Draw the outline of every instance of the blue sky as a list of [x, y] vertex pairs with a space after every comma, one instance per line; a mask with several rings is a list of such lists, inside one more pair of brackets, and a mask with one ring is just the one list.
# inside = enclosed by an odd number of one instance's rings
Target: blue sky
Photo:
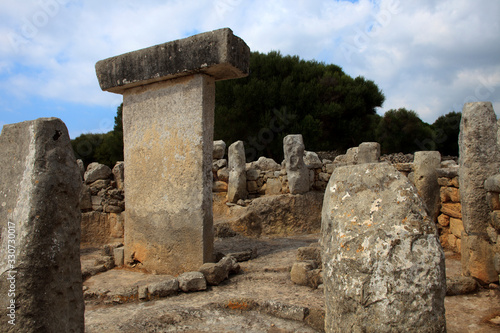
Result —
[[440, 115], [461, 110], [465, 102], [482, 100], [491, 101], [498, 115], [500, 108], [500, 1], [482, 0], [370, 0], [348, 1], [320, 0], [196, 0], [146, 1], [68, 0], [28, 0], [18, 1], [0, 0], [0, 125], [51, 116], [59, 117], [65, 122], [73, 138], [85, 132], [105, 132], [112, 129], [116, 108], [121, 102], [121, 96], [101, 91], [96, 78], [94, 66], [97, 61], [126, 52], [228, 26], [255, 51], [264, 52], [279, 50], [283, 54], [298, 55], [304, 59], [336, 64], [353, 77], [362, 76], [375, 82], [384, 92], [387, 100], [378, 112], [382, 115], [386, 110], [402, 107], [416, 111], [424, 121], [431, 123]]

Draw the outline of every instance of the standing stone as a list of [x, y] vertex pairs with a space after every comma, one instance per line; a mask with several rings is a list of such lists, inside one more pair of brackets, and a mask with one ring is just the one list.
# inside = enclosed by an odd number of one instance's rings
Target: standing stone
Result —
[[284, 147], [284, 154], [286, 165], [286, 169], [290, 193], [293, 194], [297, 194], [304, 193], [309, 191], [309, 171], [304, 161], [304, 152], [305, 148], [302, 135], [298, 134], [299, 135], [289, 135], [285, 137], [283, 141]]
[[229, 202], [234, 203], [241, 199], [246, 199], [247, 195], [247, 178], [245, 169], [246, 161], [244, 145], [242, 141], [237, 141], [230, 145], [228, 150], [229, 166], [228, 164], [229, 172], [229, 180], [227, 192], [228, 200]]
[[487, 249], [488, 237], [487, 229], [490, 213], [484, 183], [487, 178], [498, 173], [500, 165], [500, 158], [497, 143], [497, 120], [491, 102], [486, 102], [466, 103], [463, 109], [460, 127], [459, 144], [460, 163], [459, 174], [460, 194], [462, 207], [461, 212], [464, 228], [464, 232], [462, 236], [462, 275], [471, 276], [480, 280], [484, 283], [493, 282], [499, 280], [493, 265], [492, 251]]
[[433, 221], [428, 216], [424, 204], [409, 181], [392, 166], [386, 163], [377, 163], [340, 167], [335, 170], [328, 184], [325, 194], [322, 212], [322, 254], [324, 267], [323, 276], [326, 300], [326, 332], [446, 332], [444, 300], [446, 290], [444, 256]]
[[426, 205], [430, 216], [433, 221], [437, 221], [437, 217], [440, 209], [440, 187], [438, 183], [437, 169], [440, 168], [441, 160], [441, 154], [437, 151], [422, 151], [414, 153], [414, 180], [415, 186]]
[[[82, 287], [82, 276], [80, 264], [80, 224], [79, 195], [82, 183], [80, 171], [75, 159], [66, 127], [62, 121], [56, 118], [43, 118], [4, 126], [0, 138], [0, 236], [1, 240], [0, 261], [0, 326], [2, 332], [84, 332], [84, 307]], [[15, 326], [7, 322], [15, 318]], [[13, 308], [11, 301], [15, 302], [15, 317]]]
[[116, 185], [119, 190], [123, 190], [124, 188], [124, 162], [122, 161], [120, 161], [116, 163], [112, 170], [112, 171]]
[[376, 142], [364, 142], [359, 145], [358, 150], [357, 164], [370, 163], [375, 163], [379, 161], [380, 157], [380, 150], [381, 152], [380, 144]]
[[213, 142], [213, 159], [216, 160], [224, 158], [226, 147], [226, 143], [222, 140], [218, 140]]
[[125, 235], [125, 261], [142, 262], [142, 268], [162, 274], [176, 275], [197, 269], [202, 264], [213, 260], [212, 174], [215, 91], [215, 81], [243, 77], [248, 75], [250, 49], [243, 41], [226, 28], [155, 46], [100, 61], [96, 65], [96, 72], [102, 90], [123, 94], [123, 116], [126, 202]]

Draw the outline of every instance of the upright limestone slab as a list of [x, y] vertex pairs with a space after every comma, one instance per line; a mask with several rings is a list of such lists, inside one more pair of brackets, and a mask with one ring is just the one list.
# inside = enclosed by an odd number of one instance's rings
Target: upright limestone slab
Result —
[[326, 332], [446, 332], [444, 300], [446, 290], [444, 256], [433, 221], [428, 216], [424, 204], [407, 178], [387, 163], [376, 163], [340, 167], [335, 169], [326, 188], [322, 211], [323, 280], [325, 287], [326, 315], [325, 322]]
[[[1, 240], [0, 261], [0, 327], [2, 332], [84, 332], [84, 308], [79, 248], [80, 242], [80, 224], [79, 195], [81, 187], [81, 175], [72, 150], [66, 126], [61, 120], [54, 118], [47, 118], [4, 126], [0, 138], [0, 236]], [[14, 319], [15, 326], [8, 322]]]
[[292, 194], [299, 194], [309, 192], [309, 171], [304, 161], [304, 155], [305, 147], [301, 133], [296, 135], [288, 135], [283, 139], [284, 155], [286, 166], [287, 175], [290, 192]]
[[247, 195], [247, 183], [245, 167], [246, 165], [246, 161], [244, 145], [243, 141], [237, 141], [230, 145], [228, 151], [228, 155], [229, 179], [227, 196], [229, 202], [234, 203], [241, 199], [246, 199]]
[[414, 153], [414, 179], [415, 185], [424, 202], [425, 203], [431, 218], [436, 222], [439, 211], [440, 197], [439, 190], [440, 192], [440, 187], [438, 183], [437, 169], [440, 168], [441, 160], [441, 155], [439, 151], [422, 151]]
[[215, 81], [242, 77], [248, 75], [249, 49], [241, 39], [233, 35], [231, 29], [221, 29], [103, 60], [96, 64], [96, 71], [102, 89], [124, 95], [123, 118], [126, 198], [125, 241], [125, 262], [141, 262], [143, 268], [165, 274], [177, 274], [198, 269], [204, 263], [213, 260], [212, 174], [213, 130], [215, 95]]
[[487, 232], [490, 216], [490, 210], [486, 198], [487, 190], [483, 187], [486, 179], [498, 173], [500, 165], [500, 156], [497, 141], [497, 120], [491, 103], [487, 102], [465, 103], [462, 113], [460, 128], [459, 143], [460, 165], [459, 172], [460, 192], [464, 230], [462, 234], [462, 273], [467, 276], [471, 276], [485, 283], [497, 281], [498, 277], [494, 267], [492, 253], [489, 249], [490, 245]]

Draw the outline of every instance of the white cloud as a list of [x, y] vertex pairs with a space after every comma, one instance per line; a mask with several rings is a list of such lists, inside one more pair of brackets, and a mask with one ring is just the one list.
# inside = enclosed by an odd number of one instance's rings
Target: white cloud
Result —
[[[90, 0], [3, 1], [0, 6], [0, 88], [16, 98], [42, 97], [56, 101], [68, 101], [86, 105], [117, 106], [122, 96], [101, 92], [93, 69], [96, 61], [115, 55], [184, 37], [193, 33], [228, 27], [245, 40], [252, 50], [263, 52], [272, 50], [339, 65], [351, 76], [361, 75], [379, 85], [387, 98], [383, 109], [404, 107], [415, 110], [426, 122], [432, 122], [441, 114], [454, 110], [470, 96], [476, 96], [477, 87], [485, 80], [490, 85], [481, 96], [490, 98], [499, 112], [500, 70], [498, 59], [500, 52], [500, 25], [496, 16], [500, 11], [500, 2], [486, 0], [471, 2], [467, 0], [419, 1], [383, 0], [337, 1], [265, 0], [141, 1], [124, 0], [117, 2]], [[51, 12], [39, 4], [57, 2], [62, 4]], [[17, 52], [8, 36], [20, 36]], [[29, 31], [30, 24], [35, 26], [36, 30]], [[44, 11], [48, 20], [43, 21]]]

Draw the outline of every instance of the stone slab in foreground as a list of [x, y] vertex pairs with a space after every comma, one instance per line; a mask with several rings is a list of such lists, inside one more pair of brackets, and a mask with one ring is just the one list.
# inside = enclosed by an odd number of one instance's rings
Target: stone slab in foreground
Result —
[[[80, 243], [80, 225], [79, 194], [82, 182], [79, 169], [75, 159], [66, 127], [62, 121], [56, 118], [44, 118], [35, 120], [4, 126], [0, 138], [0, 235], [1, 239], [0, 262], [0, 326], [2, 332], [84, 332], [84, 309], [79, 247]], [[7, 322], [14, 319], [15, 326]], [[15, 305], [15, 311], [11, 305], [12, 299]]]
[[446, 290], [444, 256], [434, 224], [427, 214], [424, 203], [406, 177], [386, 163], [348, 166], [337, 168], [332, 175], [325, 194], [322, 212], [322, 238], [326, 308], [326, 332], [446, 332], [444, 300]]

